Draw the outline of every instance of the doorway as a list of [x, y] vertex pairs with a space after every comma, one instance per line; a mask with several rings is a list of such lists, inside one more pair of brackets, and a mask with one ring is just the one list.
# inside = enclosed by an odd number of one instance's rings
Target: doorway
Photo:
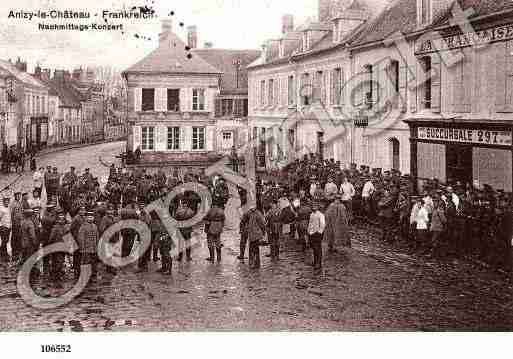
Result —
[[447, 182], [460, 182], [463, 184], [472, 183], [473, 179], [473, 148], [469, 145], [451, 144], [446, 146], [446, 156], [447, 178]]
[[396, 171], [400, 171], [400, 143], [398, 139], [396, 138], [392, 138], [388, 141], [390, 142], [391, 152], [392, 157], [391, 159], [392, 169]]

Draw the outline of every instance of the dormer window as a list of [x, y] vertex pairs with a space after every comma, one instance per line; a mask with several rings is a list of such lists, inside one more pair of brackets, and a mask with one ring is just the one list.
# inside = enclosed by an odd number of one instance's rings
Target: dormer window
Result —
[[279, 57], [281, 58], [285, 57], [285, 42], [283, 39], [279, 41]]
[[304, 31], [303, 33], [302, 44], [303, 52], [305, 52], [309, 50], [310, 49], [310, 45], [311, 37], [310, 31]]
[[417, 13], [418, 25], [429, 25], [432, 21], [432, 0], [417, 0]]

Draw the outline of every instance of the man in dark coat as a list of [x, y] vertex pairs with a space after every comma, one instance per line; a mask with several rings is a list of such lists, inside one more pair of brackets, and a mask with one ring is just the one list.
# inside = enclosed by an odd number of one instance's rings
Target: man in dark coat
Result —
[[207, 239], [210, 257], [206, 259], [213, 263], [215, 258], [214, 251], [216, 252], [217, 256], [217, 261], [221, 263], [221, 248], [222, 250], [221, 235], [223, 230], [226, 217], [224, 211], [221, 206], [222, 204], [215, 202], [210, 210], [207, 214], [204, 220], [205, 222], [205, 232], [207, 235]]
[[[185, 243], [179, 243], [179, 254], [177, 259], [180, 263], [183, 258], [183, 247], [185, 246], [187, 261], [192, 261], [192, 254], [191, 241], [193, 229], [192, 227], [179, 228], [182, 235]], [[175, 219], [178, 221], [185, 221], [189, 220], [193, 218], [195, 214], [193, 210], [190, 207], [188, 202], [183, 202], [178, 208], [175, 215]]]

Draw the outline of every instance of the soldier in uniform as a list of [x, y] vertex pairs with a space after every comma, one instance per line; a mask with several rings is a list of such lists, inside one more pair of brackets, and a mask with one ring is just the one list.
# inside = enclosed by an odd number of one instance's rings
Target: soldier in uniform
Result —
[[[115, 224], [119, 222], [119, 218], [116, 216], [116, 212], [115, 208], [112, 204], [108, 204], [105, 216], [101, 219], [100, 224], [98, 227], [99, 233], [100, 239], [108, 229]], [[110, 244], [113, 244], [119, 242], [119, 232], [117, 232], [110, 236], [108, 240]], [[116, 269], [110, 266], [106, 266], [106, 271], [111, 274], [116, 274]]]
[[[29, 208], [23, 210], [23, 219], [21, 223], [21, 234], [22, 250], [23, 254], [22, 257], [23, 263], [29, 259], [37, 250], [39, 246], [39, 242], [37, 237], [33, 219], [33, 210]], [[30, 274], [32, 279], [34, 275], [39, 275], [39, 271], [35, 266]]]
[[[50, 244], [50, 235], [55, 224], [56, 223], [55, 204], [51, 203], [48, 203], [45, 211], [42, 217], [41, 222], [41, 232], [40, 241], [43, 248]], [[51, 260], [50, 256], [45, 256], [43, 260], [43, 270], [46, 275], [50, 275], [51, 271]]]
[[[78, 241], [78, 237], [79, 231], [81, 227], [85, 222], [86, 208], [83, 206], [79, 208], [78, 212], [71, 222], [70, 227], [70, 231], [75, 241]], [[73, 264], [74, 274], [76, 279], [80, 276], [81, 256], [81, 252], [78, 250], [73, 253]]]
[[[54, 283], [58, 283], [62, 281], [64, 273], [64, 253], [53, 253], [47, 256], [49, 260], [45, 266], [45, 271], [48, 271], [51, 279]], [[56, 218], [55, 223], [52, 228], [46, 245], [52, 245], [64, 241], [64, 237], [69, 231], [70, 226], [66, 224], [65, 214], [62, 211], [57, 214]], [[46, 269], [47, 265], [50, 269]]]
[[[180, 263], [183, 258], [183, 247], [185, 246], [187, 261], [192, 261], [192, 255], [191, 240], [193, 231], [192, 227], [185, 227], [179, 228], [185, 243], [178, 243], [179, 249], [179, 254], [177, 259]], [[177, 221], [185, 221], [189, 220], [193, 218], [195, 214], [193, 210], [190, 207], [187, 201], [183, 201], [177, 210], [175, 216], [174, 216]]]
[[80, 255], [80, 265], [91, 265], [92, 275], [91, 280], [96, 280], [97, 274], [97, 266], [98, 260], [97, 251], [99, 240], [99, 234], [98, 229], [94, 221], [94, 212], [86, 212], [85, 217], [85, 222], [81, 226], [78, 233], [78, 239], [77, 241], [79, 249]]
[[221, 260], [221, 251], [222, 247], [221, 238], [221, 234], [223, 230], [225, 221], [225, 214], [221, 203], [215, 202], [214, 201], [213, 206], [207, 214], [204, 220], [205, 222], [205, 232], [207, 236], [208, 247], [210, 256], [206, 259], [213, 263], [215, 258], [215, 252], [217, 255], [217, 260], [220, 264]]
[[278, 201], [274, 198], [271, 203], [271, 207], [266, 216], [267, 229], [268, 239], [270, 246], [270, 255], [272, 260], [278, 260], [280, 251], [280, 239], [282, 232], [281, 211], [278, 205]]

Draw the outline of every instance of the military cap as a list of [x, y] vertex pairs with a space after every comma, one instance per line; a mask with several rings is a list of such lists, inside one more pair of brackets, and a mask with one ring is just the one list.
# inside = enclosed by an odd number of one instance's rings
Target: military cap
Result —
[[8, 197], [3, 197], [2, 200], [5, 201], [10, 201], [10, 198]]

